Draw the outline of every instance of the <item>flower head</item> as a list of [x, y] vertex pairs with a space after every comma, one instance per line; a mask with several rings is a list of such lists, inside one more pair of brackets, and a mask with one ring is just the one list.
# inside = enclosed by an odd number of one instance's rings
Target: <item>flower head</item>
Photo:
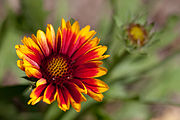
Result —
[[147, 32], [144, 28], [144, 27], [139, 24], [130, 24], [127, 29], [128, 33], [128, 38], [134, 43], [140, 46], [144, 45], [145, 42], [147, 38]]
[[53, 101], [57, 100], [59, 108], [65, 111], [69, 109], [71, 104], [76, 111], [80, 111], [82, 101], [87, 101], [83, 94], [87, 94], [93, 98], [98, 101], [102, 101], [103, 97], [102, 93], [109, 89], [107, 84], [100, 80], [93, 77], [99, 77], [107, 73], [107, 69], [99, 66], [104, 63], [101, 60], [110, 56], [108, 55], [102, 55], [106, 52], [107, 48], [106, 46], [98, 45], [100, 40], [96, 37], [92, 37], [97, 33], [93, 30], [90, 31], [90, 27], [89, 25], [80, 30], [78, 22], [76, 21], [71, 25], [70, 21], [66, 22], [63, 18], [61, 27], [59, 27], [57, 31], [57, 35], [55, 37], [55, 32], [51, 24], [47, 24], [46, 34], [40, 30], [37, 31], [37, 36], [33, 35], [30, 39], [30, 37], [24, 37], [22, 41], [23, 45], [17, 45], [15, 46], [18, 57], [22, 60], [17, 60], [17, 65], [21, 70], [25, 71], [26, 75], [29, 77], [37, 78], [36, 87], [32, 91], [30, 95], [30, 99], [28, 103], [33, 105], [37, 103], [42, 100], [42, 101], [50, 105]]

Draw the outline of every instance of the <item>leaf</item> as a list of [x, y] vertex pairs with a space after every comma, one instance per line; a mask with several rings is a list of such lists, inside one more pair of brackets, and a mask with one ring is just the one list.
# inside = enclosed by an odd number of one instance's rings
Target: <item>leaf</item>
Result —
[[26, 79], [26, 80], [34, 82], [38, 81], [38, 79], [36, 78], [30, 77], [32, 78], [26, 77], [28, 76], [24, 76], [20, 78], [22, 78]]
[[157, 56], [151, 55], [147, 56], [149, 55], [132, 55], [128, 57], [123, 61], [122, 62], [122, 63], [117, 64], [110, 74], [111, 74], [111, 78], [109, 79], [117, 79], [121, 77], [132, 76], [136, 75], [141, 72], [142, 72], [147, 69], [152, 67], [152, 66], [158, 62]]
[[58, 106], [57, 102], [55, 102], [51, 104], [46, 112], [45, 112], [44, 116], [44, 120], [57, 120], [60, 116], [64, 114], [65, 112], [62, 111]]
[[10, 100], [14, 97], [17, 96], [21, 96], [28, 86], [29, 85], [18, 85], [16, 86], [10, 86], [2, 87], [1, 85], [0, 90], [1, 100], [6, 100], [4, 101], [9, 100]]
[[180, 86], [179, 88], [180, 80], [179, 82], [180, 74], [180, 65], [175, 62], [172, 61], [161, 67], [160, 68], [153, 71], [147, 75], [150, 79], [151, 77], [151, 82], [150, 82], [144, 86], [143, 90], [144, 91], [140, 92], [140, 96], [143, 101], [163, 101], [168, 101], [169, 97], [170, 98], [174, 96], [171, 94], [175, 94], [180, 92]]
[[114, 17], [116, 22], [117, 22], [117, 25], [120, 26], [123, 24], [127, 23], [128, 20], [129, 22], [132, 18], [133, 17], [137, 15], [137, 13], [140, 14], [138, 13], [142, 11], [138, 11], [140, 7], [141, 4], [139, 0], [112, 0], [111, 2], [114, 9], [115, 15]]
[[[111, 115], [112, 120], [128, 120], [139, 119], [146, 120], [149, 116], [148, 106], [145, 105], [141, 103], [133, 101], [125, 101], [127, 102], [123, 102], [122, 107], [121, 107]], [[142, 114], [139, 114], [140, 113]]]
[[119, 82], [116, 82], [116, 84], [111, 84], [109, 87], [111, 88], [105, 93], [106, 97], [103, 99], [111, 99], [109, 100], [114, 99], [122, 99], [130, 97], [129, 96], [128, 92], [126, 90], [124, 85]]

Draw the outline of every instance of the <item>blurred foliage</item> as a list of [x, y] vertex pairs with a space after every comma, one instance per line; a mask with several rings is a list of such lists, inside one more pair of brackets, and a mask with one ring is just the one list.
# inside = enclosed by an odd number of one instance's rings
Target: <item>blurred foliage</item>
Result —
[[[172, 100], [173, 95], [180, 92], [180, 73], [179, 55], [180, 49], [176, 44], [179, 32], [174, 30], [179, 21], [179, 16], [170, 16], [164, 26], [155, 30], [152, 35], [150, 32], [154, 28], [156, 24], [148, 24], [149, 6], [144, 5], [140, 0], [109, 0], [108, 3], [110, 4], [112, 12], [112, 16], [109, 20], [106, 16], [102, 16], [97, 29], [97, 36], [101, 38], [101, 43], [107, 45], [109, 49], [107, 53], [111, 55], [111, 57], [104, 61], [105, 65], [109, 70], [108, 74], [101, 78], [110, 85], [110, 90], [106, 92], [103, 102], [97, 102], [87, 96], [87, 102], [82, 104], [82, 110], [78, 114], [73, 108], [66, 112], [61, 111], [58, 107], [56, 102], [50, 105], [46, 105], [42, 103], [34, 106], [28, 106], [27, 102], [29, 98], [29, 94], [31, 89], [29, 82], [19, 78], [25, 76], [24, 72], [21, 72], [16, 65], [17, 58], [14, 47], [16, 44], [20, 44], [20, 41], [24, 35], [35, 34], [38, 28], [45, 30], [46, 25], [45, 25], [47, 18], [50, 13], [44, 9], [42, 0], [20, 0], [21, 12], [16, 14], [12, 9], [8, 8], [6, 17], [0, 21], [0, 83], [1, 81], [0, 93], [1, 97], [0, 102], [0, 120], [43, 120], [82, 120], [86, 119], [105, 120], [147, 120], [152, 118], [153, 114], [150, 108], [151, 104], [157, 104], [178, 105], [178, 103], [174, 103]], [[148, 44], [140, 48], [134, 49], [130, 49], [125, 43], [125, 39], [124, 35], [126, 31], [126, 26], [133, 22], [144, 25], [152, 36], [152, 38], [149, 38]], [[56, 17], [53, 21], [55, 25], [55, 31], [60, 24], [60, 17], [71, 18], [67, 16], [68, 12], [68, 3], [64, 0], [60, 0], [55, 7], [57, 11], [54, 13]], [[12, 86], [5, 86], [4, 82], [8, 79], [17, 82]], [[14, 74], [12, 75], [8, 73], [9, 69]], [[71, 19], [73, 23], [75, 19]]]

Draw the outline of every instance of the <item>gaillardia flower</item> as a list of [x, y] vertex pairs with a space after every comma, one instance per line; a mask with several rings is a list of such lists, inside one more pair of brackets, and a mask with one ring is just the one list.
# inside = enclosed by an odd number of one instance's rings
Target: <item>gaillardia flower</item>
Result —
[[139, 24], [130, 24], [127, 29], [128, 34], [128, 38], [134, 43], [137, 45], [142, 46], [145, 44], [147, 37], [147, 32], [144, 27]]
[[37, 78], [36, 87], [32, 91], [30, 95], [30, 99], [28, 103], [34, 105], [40, 101], [50, 104], [57, 99], [58, 104], [59, 108], [65, 111], [69, 109], [71, 104], [74, 109], [79, 112], [81, 108], [81, 102], [87, 100], [82, 93], [87, 94], [97, 101], [102, 101], [103, 97], [102, 93], [109, 89], [107, 84], [100, 80], [94, 77], [99, 77], [107, 73], [107, 69], [99, 66], [103, 64], [101, 60], [110, 56], [108, 55], [103, 55], [106, 51], [108, 47], [99, 45], [98, 44], [100, 40], [96, 37], [92, 38], [96, 33], [94, 30], [90, 31], [90, 26], [88, 25], [80, 30], [80, 26], [76, 20], [72, 25], [69, 21], [67, 22], [62, 18], [61, 27], [58, 28], [56, 37], [53, 27], [49, 24], [47, 25], [46, 34], [40, 30], [37, 31], [37, 36], [33, 35], [32, 34], [32, 38], [28, 37], [24, 37], [22, 41], [23, 45], [17, 45], [15, 46], [18, 57], [22, 60], [17, 60], [17, 65], [21, 70], [25, 71], [26, 75], [31, 78]]

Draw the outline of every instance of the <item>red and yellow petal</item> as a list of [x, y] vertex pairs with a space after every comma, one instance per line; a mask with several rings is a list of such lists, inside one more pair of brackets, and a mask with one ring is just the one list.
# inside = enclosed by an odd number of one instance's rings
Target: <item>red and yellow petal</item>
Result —
[[43, 78], [41, 78], [41, 79], [37, 81], [36, 86], [36, 88], [34, 88], [30, 95], [30, 99], [31, 98], [28, 102], [28, 104], [30, 104], [34, 105], [43, 99], [43, 95], [45, 90], [47, 86], [46, 84], [47, 84], [46, 80]]
[[[87, 31], [89, 32], [83, 35], [82, 33], [77, 40], [78, 42], [79, 40], [79, 42], [75, 50], [76, 51], [78, 49], [85, 43], [89, 40], [93, 38], [93, 36], [97, 33], [93, 30], [91, 31]], [[80, 30], [80, 32], [81, 32], [81, 31]]]
[[22, 41], [23, 44], [25, 45], [31, 50], [43, 59], [44, 57], [44, 56], [41, 50], [37, 44], [34, 40], [28, 37], [29, 38], [25, 37], [24, 37]]
[[68, 55], [71, 57], [73, 53], [79, 49], [84, 43], [92, 38], [96, 33], [94, 30], [90, 31], [88, 30], [90, 30], [90, 26], [88, 24], [87, 26], [80, 30], [77, 35], [76, 37], [72, 42], [71, 46], [69, 50]]
[[41, 73], [38, 69], [31, 67], [25, 67], [25, 72], [28, 77], [41, 78], [42, 78], [42, 74]]
[[57, 96], [56, 91], [56, 86], [53, 85], [53, 84], [49, 84], [51, 85], [48, 85], [44, 93], [43, 102], [47, 102], [45, 103], [50, 104], [56, 99], [56, 94]]
[[66, 53], [69, 57], [70, 56], [73, 54], [74, 47], [79, 43], [76, 41], [77, 34], [79, 33], [80, 29], [80, 28], [79, 24], [76, 20], [71, 27], [70, 33], [71, 31], [70, 38], [72, 38], [68, 41], [70, 41], [68, 46], [67, 49]]
[[75, 101], [75, 102], [80, 103], [82, 100], [82, 95], [79, 88], [74, 84], [69, 82], [65, 82], [67, 83], [64, 83], [64, 85], [67, 89], [70, 94]]
[[71, 28], [72, 32], [72, 33], [76, 34], [79, 33], [80, 29], [80, 27], [78, 21], [75, 21], [72, 26], [72, 30]]
[[15, 48], [16, 48], [16, 52], [19, 58], [21, 59], [25, 59], [34, 66], [36, 66], [38, 69], [40, 64], [41, 64], [41, 60], [40, 56], [39, 56], [27, 47], [23, 45], [16, 45]]
[[30, 99], [28, 102], [28, 104], [34, 105], [39, 102], [43, 99], [43, 96], [39, 96], [41, 97], [35, 99], [35, 98]]
[[88, 95], [94, 99], [95, 100], [101, 102], [103, 100], [104, 96], [100, 93], [96, 93], [89, 89], [87, 89], [88, 91]]
[[[76, 51], [77, 51], [84, 43], [86, 43], [87, 41], [90, 40], [94, 35], [95, 34], [95, 31], [91, 31], [89, 33], [86, 34], [89, 35], [88, 37], [87, 36], [82, 36], [80, 35], [79, 38], [78, 37], [75, 37], [78, 38], [78, 39], [75, 40], [76, 43], [73, 49], [71, 50], [71, 53], [70, 56]], [[81, 32], [81, 31], [80, 31]], [[94, 34], [93, 34], [94, 33]], [[89, 34], [90, 34], [90, 35]], [[93, 34], [93, 35], [92, 34]], [[78, 35], [77, 36], [78, 36]]]
[[102, 67], [99, 67], [95, 68], [89, 68], [79, 69], [78, 71], [76, 70], [73, 75], [76, 77], [80, 78], [84, 78], [99, 77], [105, 75], [107, 73], [107, 69]]
[[91, 97], [97, 101], [102, 101], [102, 100], [104, 96], [101, 94], [109, 89], [109, 88], [107, 84], [100, 80], [92, 78], [88, 78], [86, 79], [82, 79], [82, 81], [86, 87], [87, 89], [87, 94]]
[[85, 86], [81, 81], [82, 80], [76, 79], [70, 79], [69, 81], [77, 85], [81, 91], [83, 93], [87, 94], [87, 90]]
[[86, 79], [82, 79], [82, 81], [86, 87], [92, 90], [93, 92], [98, 93], [102, 93], [108, 90], [109, 89], [108, 85], [104, 82], [100, 80], [92, 78], [88, 78]]
[[81, 89], [80, 91], [79, 86], [78, 88], [75, 84], [67, 82], [67, 84], [65, 85], [69, 93], [69, 96], [70, 102], [73, 108], [78, 112], [80, 112], [81, 107], [81, 103], [82, 101], [86, 101], [86, 97], [85, 99], [84, 95], [82, 95], [81, 91], [80, 93]]
[[75, 60], [82, 55], [86, 53], [92, 49], [97, 46], [100, 40], [100, 38], [99, 40], [96, 36], [94, 39], [90, 40], [85, 43], [73, 54], [72, 59], [73, 60]]
[[69, 97], [70, 101], [70, 102], [73, 108], [78, 112], [80, 112], [81, 107], [81, 103], [76, 102], [73, 98], [72, 96]]
[[58, 87], [56, 88], [57, 94], [57, 100], [59, 108], [63, 110], [64, 111], [69, 110], [70, 106], [69, 94], [67, 90], [63, 85], [62, 87]]
[[67, 29], [66, 24], [66, 22], [64, 18], [62, 18], [61, 21], [61, 27], [62, 31], [63, 29]]
[[37, 42], [43, 52], [45, 56], [49, 56], [50, 52], [50, 51], [46, 37], [45, 33], [43, 31], [39, 30], [37, 32]]
[[[34, 62], [30, 59], [25, 57], [23, 60], [23, 64], [24, 68], [29, 67], [31, 67], [39, 69], [40, 68], [38, 64], [37, 66], [36, 63], [32, 63]], [[30, 61], [30, 62], [29, 63], [29, 61]]]
[[66, 33], [67, 35], [67, 30], [66, 23], [64, 19], [62, 19], [61, 22], [61, 31], [62, 35], [61, 42], [62, 45], [61, 46], [60, 52], [62, 52], [63, 54], [65, 46], [66, 42], [66, 37], [67, 37]]
[[103, 62], [101, 61], [89, 61], [89, 62], [79, 65], [75, 66], [75, 70], [78, 70], [88, 68], [96, 68], [103, 64]]
[[[90, 30], [90, 26], [88, 25], [86, 26], [80, 30], [80, 31], [77, 35], [76, 40], [77, 42], [79, 38], [79, 40], [82, 39], [84, 37], [85, 38], [83, 42], [82, 40], [81, 43], [85, 43], [84, 42], [92, 38], [96, 33], [94, 30], [90, 31], [88, 30]], [[81, 45], [82, 45], [83, 44], [81, 44]]]
[[24, 60], [19, 60], [17, 61], [17, 65], [21, 70], [25, 71], [25, 68], [28, 67], [33, 67], [39, 69], [35, 66], [34, 66], [29, 62], [27, 60], [23, 59]]
[[36, 87], [40, 86], [41, 85], [47, 84], [47, 80], [43, 78], [39, 79], [36, 83]]
[[71, 21], [67, 21], [66, 26], [66, 28], [62, 29], [62, 45], [63, 43], [62, 48], [61, 50], [62, 54], [66, 54], [67, 52], [72, 39], [74, 39], [74, 34], [71, 29], [72, 28], [70, 22]]
[[[50, 50], [53, 50], [55, 53], [57, 49], [57, 42], [55, 38], [55, 33], [54, 29], [51, 24], [48, 24], [46, 30], [46, 34], [47, 42], [49, 46]], [[51, 52], [51, 51], [50, 51], [50, 52]]]
[[22, 60], [18, 60], [17, 62], [17, 66], [22, 70], [25, 71], [25, 67], [23, 66], [24, 62]]
[[86, 62], [100, 57], [106, 52], [107, 48], [106, 46], [99, 46], [90, 51], [78, 58], [75, 64], [75, 65], [79, 65]]
[[97, 61], [105, 59], [111, 56], [109, 55], [104, 55], [93, 59], [92, 61]]
[[57, 53], [61, 51], [62, 45], [62, 34], [60, 26], [57, 31], [56, 39], [57, 49]]
[[35, 88], [34, 88], [30, 95], [30, 98], [35, 99], [39, 98], [39, 97], [43, 96], [44, 92], [45, 88], [46, 90], [47, 85], [45, 84], [39, 86]]

